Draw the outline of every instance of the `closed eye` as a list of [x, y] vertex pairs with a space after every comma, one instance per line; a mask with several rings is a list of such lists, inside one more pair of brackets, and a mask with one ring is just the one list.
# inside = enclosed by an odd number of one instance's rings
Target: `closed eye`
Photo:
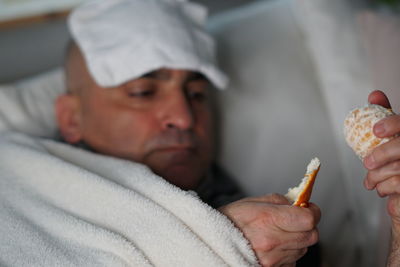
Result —
[[139, 90], [135, 91], [129, 91], [128, 94], [129, 97], [142, 98], [149, 98], [153, 96], [154, 96], [155, 92], [154, 90]]
[[199, 101], [203, 101], [206, 100], [207, 96], [208, 95], [204, 92], [200, 91], [194, 91], [192, 92], [188, 92], [188, 97], [193, 100]]

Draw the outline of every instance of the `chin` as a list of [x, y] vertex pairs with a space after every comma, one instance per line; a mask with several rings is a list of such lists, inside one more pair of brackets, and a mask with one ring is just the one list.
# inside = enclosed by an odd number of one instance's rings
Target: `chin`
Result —
[[170, 167], [163, 171], [163, 173], [159, 173], [159, 175], [169, 182], [180, 188], [184, 190], [193, 190], [198, 187], [199, 184], [204, 177], [206, 173], [201, 173], [192, 169], [190, 170], [185, 166], [172, 166], [174, 167]]
[[210, 164], [208, 159], [199, 157], [198, 154], [190, 150], [162, 150], [151, 154], [151, 157], [146, 158], [145, 164], [151, 168], [153, 172], [162, 177], [167, 181], [184, 190], [192, 190], [197, 188], [201, 181], [205, 176], [208, 170]]

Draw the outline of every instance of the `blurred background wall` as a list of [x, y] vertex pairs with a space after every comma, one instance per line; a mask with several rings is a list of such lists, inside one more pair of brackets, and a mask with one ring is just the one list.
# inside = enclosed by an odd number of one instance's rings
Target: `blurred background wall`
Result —
[[[62, 64], [63, 58], [63, 52], [69, 37], [65, 19], [53, 19], [46, 22], [0, 28], [0, 83], [10, 82], [23, 77], [36, 74]], [[196, 0], [195, 2], [201, 3], [207, 6], [211, 15], [231, 8], [237, 7], [246, 3], [252, 2], [254, 0]]]

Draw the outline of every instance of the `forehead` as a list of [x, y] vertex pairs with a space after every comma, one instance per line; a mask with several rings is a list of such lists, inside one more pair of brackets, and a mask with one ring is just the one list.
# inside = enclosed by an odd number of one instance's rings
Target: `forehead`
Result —
[[184, 69], [161, 68], [146, 73], [137, 78], [132, 79], [116, 87], [123, 87], [132, 84], [136, 82], [149, 81], [149, 82], [154, 81], [154, 82], [159, 81], [168, 81], [183, 82], [181, 83], [187, 82], [198, 81], [205, 82], [209, 85], [211, 85], [210, 81], [208, 80], [206, 76], [201, 73], [197, 71]]

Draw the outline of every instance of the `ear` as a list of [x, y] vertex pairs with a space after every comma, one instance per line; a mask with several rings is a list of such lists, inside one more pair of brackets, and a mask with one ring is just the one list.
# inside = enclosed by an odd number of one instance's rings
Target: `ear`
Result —
[[79, 98], [77, 96], [65, 94], [58, 97], [55, 102], [55, 108], [56, 118], [61, 134], [66, 141], [71, 144], [77, 143], [82, 140], [81, 123], [81, 118]]

